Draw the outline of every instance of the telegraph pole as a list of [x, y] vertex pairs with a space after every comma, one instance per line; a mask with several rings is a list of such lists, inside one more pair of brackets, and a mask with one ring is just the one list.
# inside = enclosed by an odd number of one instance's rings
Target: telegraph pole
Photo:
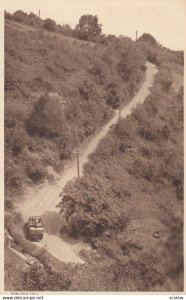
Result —
[[77, 155], [77, 170], [78, 180], [80, 178], [80, 174], [79, 165], [79, 148], [78, 146], [76, 151]]
[[39, 11], [39, 19], [40, 17], [40, 9]]
[[122, 94], [120, 92], [119, 101], [119, 123], [121, 119], [121, 100]]
[[138, 31], [136, 29], [136, 42], [138, 38]]
[[79, 152], [79, 148], [77, 145], [77, 148], [72, 151], [72, 152], [76, 154], [77, 166], [77, 176], [79, 180], [80, 177], [80, 169], [79, 160], [79, 156], [80, 150]]

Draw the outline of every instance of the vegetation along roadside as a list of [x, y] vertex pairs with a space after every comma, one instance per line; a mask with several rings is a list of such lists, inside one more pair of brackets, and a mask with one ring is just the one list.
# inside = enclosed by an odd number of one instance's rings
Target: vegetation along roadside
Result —
[[[50, 21], [36, 22], [37, 18], [19, 11], [11, 15], [7, 13], [5, 23], [5, 208], [6, 212], [5, 225], [6, 240], [5, 247], [9, 244], [8, 233], [14, 238], [13, 247], [37, 258], [41, 262], [14, 272], [15, 265], [10, 262], [16, 258], [7, 249], [5, 260], [5, 282], [7, 290], [122, 291], [181, 291], [183, 287], [183, 107], [183, 54], [163, 47], [149, 34], [145, 34], [135, 42], [126, 37], [103, 36], [98, 28], [95, 37], [92, 32], [88, 37], [80, 26], [82, 18], [74, 31], [67, 26], [62, 29]], [[22, 196], [26, 188], [40, 184], [45, 181], [54, 181], [55, 177], [47, 170], [50, 165], [56, 174], [63, 170], [65, 164], [72, 157], [72, 150], [107, 122], [119, 104], [119, 99], [122, 92], [123, 105], [127, 103], [135, 93], [144, 77], [146, 59], [158, 66], [159, 71], [149, 95], [143, 105], [139, 105], [130, 116], [116, 124], [102, 141], [85, 166], [84, 177], [69, 183], [61, 196], [61, 209], [67, 221], [61, 230], [69, 235], [81, 237], [91, 245], [92, 251], [82, 251], [81, 255], [86, 259], [86, 265], [76, 265], [59, 263], [46, 251], [38, 249], [24, 238], [21, 232], [22, 220], [14, 211], [14, 205]]]

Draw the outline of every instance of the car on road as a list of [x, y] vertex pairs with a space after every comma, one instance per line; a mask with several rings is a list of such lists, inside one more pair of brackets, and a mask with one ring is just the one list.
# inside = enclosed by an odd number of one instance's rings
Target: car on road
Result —
[[28, 221], [27, 226], [28, 239], [31, 241], [39, 241], [43, 238], [44, 232], [44, 230], [42, 220], [40, 216], [31, 216]]

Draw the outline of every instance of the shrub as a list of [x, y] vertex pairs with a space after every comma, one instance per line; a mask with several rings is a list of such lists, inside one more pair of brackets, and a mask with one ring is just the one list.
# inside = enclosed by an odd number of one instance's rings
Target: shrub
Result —
[[[73, 191], [71, 188], [73, 182], [67, 185], [65, 193], [61, 195], [61, 202], [59, 206], [65, 211], [65, 215], [68, 223], [68, 229], [71, 234], [77, 234], [84, 236], [102, 236], [106, 230], [121, 230], [127, 226], [128, 220], [124, 212], [122, 212], [115, 202], [116, 198], [114, 195], [115, 192], [110, 188], [110, 196], [107, 189], [105, 191], [104, 183], [99, 178], [93, 179], [85, 179], [85, 178], [75, 183], [75, 186], [73, 186]], [[126, 191], [121, 190], [122, 193], [126, 194]]]
[[156, 80], [160, 82], [163, 87], [165, 91], [169, 91], [170, 87], [171, 88], [173, 81], [172, 75], [170, 69], [166, 68], [161, 68]]
[[120, 102], [119, 97], [120, 97], [119, 92], [119, 88], [117, 84], [118, 83], [112, 82], [108, 84], [107, 87], [106, 102], [108, 106], [109, 104], [112, 108], [117, 109], [119, 106], [119, 100]]
[[70, 280], [66, 279], [65, 276], [60, 273], [51, 270], [49, 271], [45, 270], [42, 265], [37, 265], [39, 264], [35, 263], [29, 268], [31, 269], [26, 270], [22, 273], [22, 277], [24, 282], [24, 289], [30, 291], [59, 291], [68, 290], [70, 285]]
[[19, 194], [22, 193], [22, 187], [25, 180], [25, 175], [24, 171], [23, 171], [21, 166], [16, 164], [13, 164], [13, 165], [5, 167], [5, 191], [7, 190], [15, 191]]
[[63, 132], [64, 127], [66, 127], [65, 121], [65, 117], [63, 112], [63, 108], [61, 103], [59, 99], [51, 99], [48, 94], [44, 94], [46, 95], [41, 96], [36, 104], [33, 112], [27, 122], [27, 128], [30, 134], [35, 135], [37, 135], [50, 139], [61, 136]]
[[43, 183], [46, 178], [48, 174], [45, 168], [38, 162], [36, 162], [31, 160], [27, 163], [26, 172], [31, 180], [36, 184]]
[[41, 27], [43, 22], [42, 21], [38, 16], [31, 12], [27, 17], [26, 22], [27, 24], [37, 27]]
[[147, 147], [142, 147], [141, 150], [142, 155], [146, 158], [150, 159], [152, 157], [152, 153], [151, 149], [150, 149], [146, 146]]
[[98, 65], [99, 64], [95, 64], [91, 66], [89, 70], [89, 73], [95, 76], [95, 78], [98, 84], [103, 85], [105, 77], [104, 72], [102, 66]]
[[45, 20], [43, 26], [43, 28], [49, 30], [50, 31], [54, 31], [56, 26], [56, 25], [55, 21], [49, 18]]
[[142, 41], [149, 42], [154, 46], [157, 45], [157, 42], [155, 38], [151, 35], [147, 33], [144, 33], [138, 40], [138, 41]]
[[16, 11], [16, 12], [12, 14], [12, 19], [19, 22], [24, 23], [27, 17], [27, 14], [24, 12], [20, 10]]
[[93, 88], [94, 87], [92, 82], [88, 81], [89, 80], [84, 80], [82, 85], [80, 86], [79, 86], [78, 90], [79, 88], [79, 92], [81, 96], [83, 99], [88, 101], [91, 96], [92, 96]]
[[56, 31], [66, 36], [72, 36], [70, 37], [74, 36], [74, 31], [69, 24], [65, 24], [61, 25], [57, 25], [56, 27]]
[[125, 83], [126, 82], [130, 82], [131, 85], [132, 83], [132, 90], [136, 84], [139, 83], [142, 77], [143, 72], [145, 72], [141, 70], [144, 69], [143, 65], [145, 64], [144, 57], [139, 53], [138, 52], [137, 48], [133, 47], [132, 46], [129, 52], [129, 49], [127, 49], [122, 53], [117, 67], [119, 75], [121, 76]]
[[5, 11], [5, 19], [12, 19], [12, 15], [8, 12]]
[[149, 181], [153, 181], [154, 177], [154, 175], [153, 166], [148, 162], [144, 160], [136, 159], [134, 162], [130, 171], [130, 173], [136, 177], [137, 178], [143, 178]]

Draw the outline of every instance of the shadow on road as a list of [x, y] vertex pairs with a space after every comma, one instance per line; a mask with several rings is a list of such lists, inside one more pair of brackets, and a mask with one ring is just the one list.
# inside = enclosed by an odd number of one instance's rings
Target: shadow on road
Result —
[[65, 219], [61, 214], [54, 212], [53, 212], [48, 211], [43, 214], [42, 215], [43, 226], [46, 233], [50, 235], [55, 235], [59, 236], [62, 226], [66, 223]]
[[28, 239], [28, 224], [26, 223], [24, 223], [23, 228], [23, 233], [25, 238]]
[[[75, 245], [80, 243], [81, 242], [85, 242], [78, 237], [77, 239], [75, 236], [69, 236], [68, 233], [68, 229], [66, 225], [66, 221], [65, 217], [58, 213], [54, 212], [47, 211], [42, 215], [43, 225], [45, 232], [49, 235], [53, 235], [57, 236], [63, 240], [65, 242], [71, 245]], [[65, 229], [66, 227], [66, 231]]]

